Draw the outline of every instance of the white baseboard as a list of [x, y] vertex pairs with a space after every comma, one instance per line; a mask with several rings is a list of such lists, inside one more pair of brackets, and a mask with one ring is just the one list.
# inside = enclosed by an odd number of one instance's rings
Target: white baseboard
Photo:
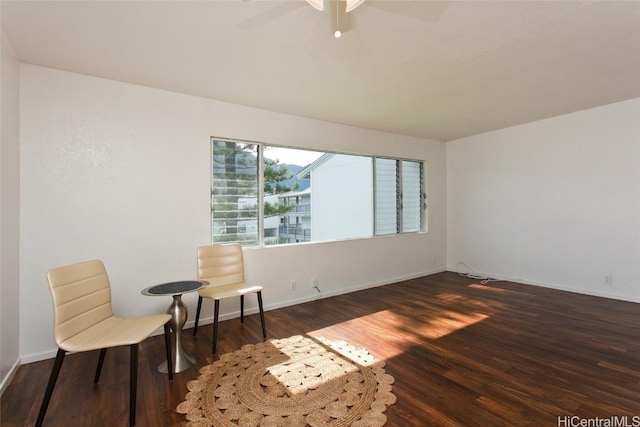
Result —
[[578, 289], [555, 284], [540, 282], [536, 282], [520, 279], [515, 279], [501, 278], [501, 280], [506, 280], [529, 285], [555, 289], [563, 291], [598, 297], [618, 300], [637, 303], [640, 303], [640, 298], [635, 298], [624, 295], [620, 295], [608, 292], [603, 292], [596, 290], [592, 290]]
[[21, 364], [26, 364], [40, 361], [55, 358], [57, 352], [57, 348], [56, 348], [49, 351], [28, 355], [21, 358]]
[[[640, 303], [640, 298], [635, 298], [624, 295], [615, 294], [610, 292], [602, 292], [597, 290], [579, 289], [553, 283], [549, 283], [527, 280], [527, 279], [511, 277], [497, 274], [486, 273], [482, 273], [482, 277], [490, 277], [499, 280], [506, 281], [528, 285], [553, 289], [580, 294], [617, 300], [638, 303]], [[458, 273], [468, 273], [465, 271], [457, 271], [453, 269], [447, 270]]]
[[7, 374], [2, 380], [0, 384], [0, 395], [1, 397], [5, 390], [11, 382], [15, 375], [20, 365], [22, 364], [20, 359], [17, 359]]

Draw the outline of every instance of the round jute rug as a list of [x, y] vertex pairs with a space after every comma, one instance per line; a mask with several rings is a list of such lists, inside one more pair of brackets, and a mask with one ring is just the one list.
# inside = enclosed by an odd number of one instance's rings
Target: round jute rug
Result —
[[246, 345], [236, 352], [223, 354], [218, 361], [201, 369], [199, 378], [187, 384], [189, 391], [176, 411], [187, 416], [187, 427], [219, 426], [260, 427], [283, 426], [289, 427], [326, 426], [380, 427], [386, 423], [385, 410], [397, 400], [392, 391], [393, 377], [384, 371], [384, 362], [374, 359], [366, 349], [358, 349], [342, 341], [334, 342], [321, 338], [311, 338], [297, 335], [284, 339], [270, 340], [257, 344]]

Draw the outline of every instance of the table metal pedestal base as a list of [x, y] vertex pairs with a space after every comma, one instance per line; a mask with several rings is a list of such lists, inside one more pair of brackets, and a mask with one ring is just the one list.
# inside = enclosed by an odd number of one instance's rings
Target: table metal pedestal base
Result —
[[[181, 334], [183, 326], [186, 322], [188, 313], [187, 306], [182, 302], [180, 293], [177, 295], [173, 295], [173, 301], [167, 312], [172, 317], [168, 324], [172, 332], [172, 339], [173, 343], [172, 354], [174, 373], [182, 372], [192, 366], [195, 362], [194, 358], [185, 354], [182, 348], [181, 341]], [[159, 365], [158, 370], [164, 373], [168, 372], [166, 361]]]

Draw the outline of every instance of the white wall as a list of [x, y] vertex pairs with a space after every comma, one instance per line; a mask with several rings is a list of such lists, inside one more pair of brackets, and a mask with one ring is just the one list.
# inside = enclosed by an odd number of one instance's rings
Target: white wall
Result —
[[[584, 293], [640, 302], [640, 98], [454, 141], [447, 142], [447, 264], [449, 270], [467, 271], [469, 267], [482, 274]], [[612, 275], [613, 283], [607, 286], [603, 284], [605, 275]]]
[[[21, 219], [20, 288], [21, 358], [26, 362], [52, 356], [55, 348], [52, 336], [52, 311], [44, 273], [53, 267], [92, 258], [103, 258], [111, 276], [114, 305], [117, 315], [135, 315], [164, 311], [170, 303], [169, 298], [141, 296], [142, 288], [161, 282], [193, 278], [195, 274], [195, 248], [209, 242], [210, 136], [229, 137], [304, 148], [420, 159], [428, 161], [430, 213], [429, 233], [331, 243], [317, 243], [246, 250], [247, 281], [265, 285], [265, 306], [270, 309], [317, 297], [309, 282], [315, 275], [325, 296], [443, 270], [446, 250], [445, 171], [445, 144], [244, 107], [155, 89], [21, 64]], [[192, 322], [196, 294], [183, 297], [191, 311], [188, 325]], [[222, 307], [227, 314], [238, 311], [237, 302]], [[210, 304], [202, 308], [205, 318], [212, 316]], [[298, 281], [297, 292], [290, 291], [290, 280]]]
[[19, 364], [19, 338], [20, 326], [18, 322], [19, 316], [19, 222], [20, 162], [19, 139], [19, 65], [15, 53], [3, 33], [1, 37], [0, 58], [0, 180], [0, 394], [9, 383]]

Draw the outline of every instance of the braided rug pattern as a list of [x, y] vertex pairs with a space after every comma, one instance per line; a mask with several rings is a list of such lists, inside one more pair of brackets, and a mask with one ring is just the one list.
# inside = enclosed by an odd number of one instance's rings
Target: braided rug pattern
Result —
[[396, 401], [391, 385], [394, 380], [392, 376], [385, 373], [383, 361], [376, 360], [364, 349], [358, 349], [342, 341], [332, 342], [322, 338], [313, 339], [299, 335], [288, 338], [247, 345], [235, 352], [222, 355], [219, 360], [201, 369], [199, 379], [188, 382], [189, 393], [175, 411], [186, 415], [188, 427], [220, 426], [241, 427], [259, 427], [281, 426], [286, 427], [325, 426], [382, 427], [386, 422], [385, 409]]

